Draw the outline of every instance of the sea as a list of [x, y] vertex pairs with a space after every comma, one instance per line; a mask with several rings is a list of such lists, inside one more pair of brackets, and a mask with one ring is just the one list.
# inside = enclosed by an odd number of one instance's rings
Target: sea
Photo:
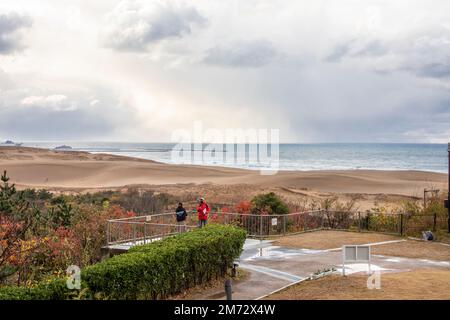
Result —
[[[415, 170], [435, 172], [448, 172], [448, 144], [355, 143], [320, 143], [318, 144], [279, 144], [278, 150], [274, 149], [274, 154], [278, 154], [277, 161], [278, 170], [346, 170], [350, 169], [393, 170]], [[67, 145], [71, 147], [73, 151], [85, 151], [93, 153], [104, 153], [153, 160], [160, 162], [174, 164], [187, 163], [186, 158], [174, 157], [175, 143], [140, 143], [118, 142], [80, 142], [68, 141], [48, 142], [38, 141], [40, 142], [24, 142], [23, 146], [35, 147], [52, 149], [58, 146]], [[227, 149], [226, 145], [222, 148], [216, 148], [212, 157], [201, 157], [208, 145], [192, 145], [189, 150], [192, 154], [190, 160], [197, 159], [191, 164], [234, 167], [252, 169], [260, 169], [260, 165], [256, 161], [251, 162], [249, 156], [255, 149], [248, 145], [240, 145], [245, 151], [241, 157], [236, 157], [234, 161], [227, 162], [222, 160], [222, 156], [226, 158], [231, 149]], [[237, 155], [238, 146], [234, 146], [234, 151]], [[272, 156], [270, 147], [267, 155]]]

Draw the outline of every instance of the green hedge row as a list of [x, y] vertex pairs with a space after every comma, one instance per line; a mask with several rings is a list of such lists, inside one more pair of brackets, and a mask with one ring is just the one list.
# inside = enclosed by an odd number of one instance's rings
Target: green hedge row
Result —
[[66, 279], [62, 278], [53, 278], [46, 281], [41, 282], [35, 286], [31, 287], [26, 287], [10, 286], [0, 287], [0, 300], [62, 300], [69, 299], [78, 293], [77, 291], [69, 290], [66, 284]]
[[244, 230], [229, 226], [213, 224], [204, 228], [170, 237], [150, 244], [134, 247], [126, 254], [118, 255], [100, 263], [85, 268], [82, 272], [82, 282], [94, 293], [99, 294], [105, 298], [116, 299], [153, 299], [164, 298], [170, 295], [178, 293], [185, 289], [225, 275], [228, 268], [232, 266], [233, 261], [240, 256], [246, 235]]

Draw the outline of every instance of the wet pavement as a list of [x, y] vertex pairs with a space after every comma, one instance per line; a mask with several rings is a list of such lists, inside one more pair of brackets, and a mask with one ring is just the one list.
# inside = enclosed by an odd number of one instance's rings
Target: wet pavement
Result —
[[[243, 252], [239, 260], [239, 267], [244, 269], [250, 273], [248, 279], [235, 285], [233, 289], [233, 299], [256, 299], [271, 293], [290, 284], [296, 283], [306, 279], [318, 271], [328, 270], [334, 268], [337, 273], [342, 273], [342, 251], [330, 250], [291, 249], [271, 245], [271, 241], [264, 241], [247, 239]], [[372, 255], [371, 271], [390, 272], [403, 272], [418, 269], [431, 268], [450, 269], [450, 261], [440, 261]], [[353, 273], [368, 272], [368, 264], [346, 264], [346, 274], [349, 275]], [[204, 298], [209, 299], [225, 299], [225, 294], [220, 291]]]

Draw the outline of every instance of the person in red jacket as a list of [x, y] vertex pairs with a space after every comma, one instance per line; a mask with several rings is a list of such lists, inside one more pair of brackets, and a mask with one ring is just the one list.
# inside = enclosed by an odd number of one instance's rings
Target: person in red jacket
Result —
[[208, 217], [210, 210], [210, 209], [204, 198], [200, 198], [198, 208], [197, 206], [198, 218], [198, 227], [201, 228], [207, 224]]

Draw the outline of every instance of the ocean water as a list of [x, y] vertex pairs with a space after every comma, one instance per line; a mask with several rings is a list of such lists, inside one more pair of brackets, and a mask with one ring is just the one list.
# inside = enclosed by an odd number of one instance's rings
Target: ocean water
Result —
[[[279, 144], [279, 170], [334, 170], [357, 169], [400, 170], [416, 170], [438, 172], [448, 172], [448, 161], [447, 144], [395, 144], [373, 143], [368, 144], [358, 143], [348, 143], [344, 144]], [[64, 144], [69, 145], [76, 151], [86, 151], [96, 153], [104, 153], [142, 158], [167, 163], [187, 163], [172, 157], [172, 150], [175, 144], [171, 143], [133, 143], [111, 142], [24, 142], [24, 146], [51, 148]], [[260, 165], [247, 161], [251, 151], [247, 144], [244, 154], [236, 159], [235, 163], [227, 164], [216, 158], [226, 157], [227, 152], [223, 150], [223, 155], [217, 153], [215, 158], [195, 161], [194, 164], [225, 166], [256, 169], [260, 169]], [[202, 147], [193, 146], [192, 153], [197, 159], [201, 159]]]

